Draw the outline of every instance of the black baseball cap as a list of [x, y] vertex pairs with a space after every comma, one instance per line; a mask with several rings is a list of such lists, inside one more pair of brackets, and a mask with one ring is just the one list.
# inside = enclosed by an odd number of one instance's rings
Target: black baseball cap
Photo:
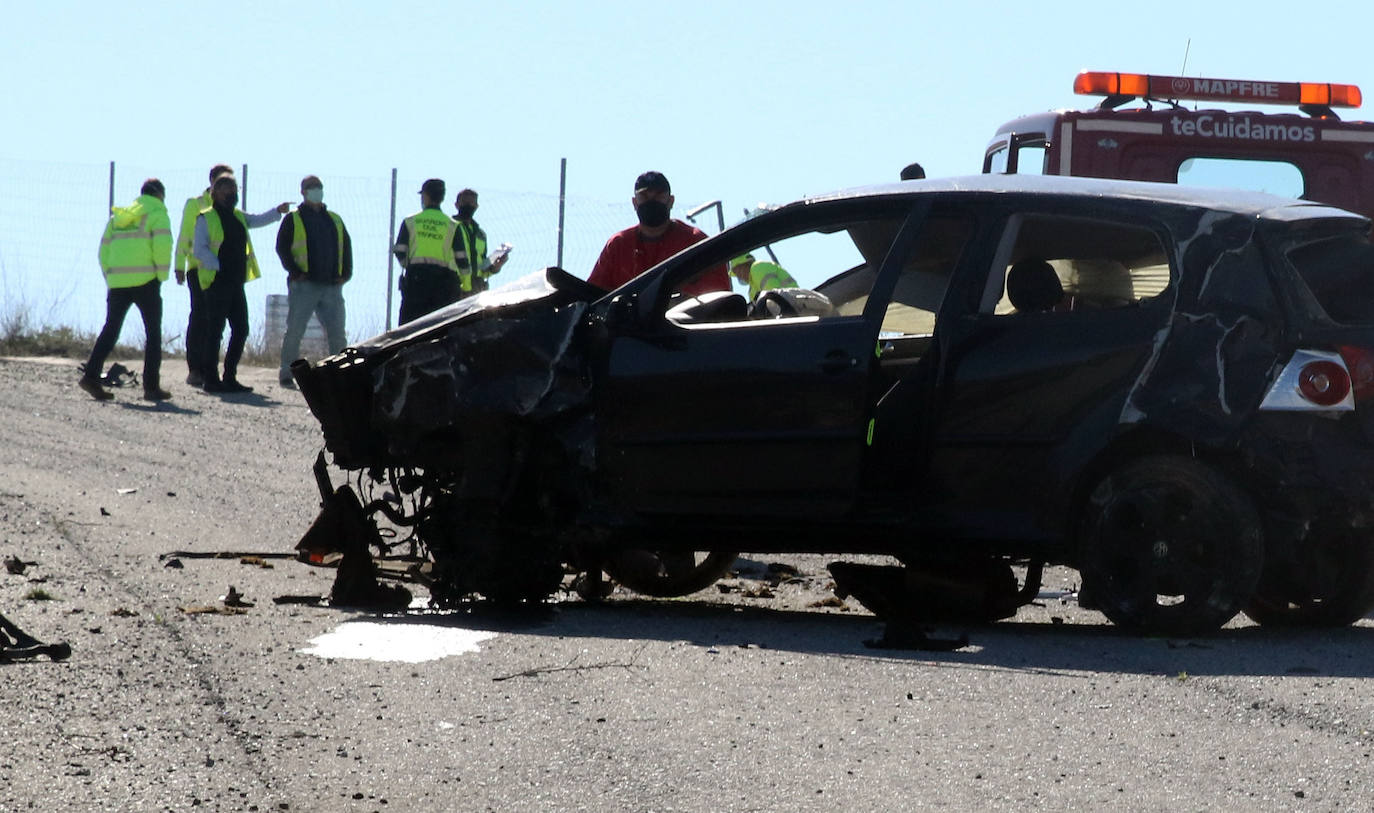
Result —
[[671, 188], [668, 179], [661, 172], [653, 171], [648, 171], [641, 174], [636, 180], [634, 188], [635, 193], [645, 190], [667, 193], [671, 193]]
[[440, 201], [446, 197], [446, 187], [445, 183], [442, 179], [432, 178], [423, 182], [420, 193], [428, 195], [433, 200]]

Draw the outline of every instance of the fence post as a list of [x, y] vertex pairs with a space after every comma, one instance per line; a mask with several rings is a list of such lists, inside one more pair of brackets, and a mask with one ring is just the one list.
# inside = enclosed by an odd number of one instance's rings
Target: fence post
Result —
[[395, 259], [391, 242], [394, 238], [395, 233], [397, 177], [397, 169], [392, 167], [391, 174], [390, 213], [389, 229], [387, 235], [388, 242], [387, 255], [387, 268], [386, 313], [385, 330], [391, 330], [392, 293], [394, 289], [393, 278], [393, 266]]
[[248, 204], [248, 167], [246, 163], [242, 165], [242, 179], [240, 185], [240, 192], [241, 196], [240, 207], [245, 212], [249, 211]]
[[109, 189], [108, 194], [109, 202], [106, 212], [107, 216], [114, 207], [115, 164], [112, 159], [109, 166]]
[[557, 244], [557, 266], [563, 269], [564, 229], [565, 203], [566, 197], [566, 170], [567, 160], [565, 156], [560, 162], [559, 204], [558, 211]]

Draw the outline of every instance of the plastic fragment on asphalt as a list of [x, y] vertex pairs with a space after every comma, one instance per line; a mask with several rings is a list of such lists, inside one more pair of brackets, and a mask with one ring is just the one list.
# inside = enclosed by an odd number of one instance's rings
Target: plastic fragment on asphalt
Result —
[[479, 651], [479, 644], [496, 636], [494, 632], [418, 623], [354, 621], [344, 623], [332, 631], [310, 640], [309, 646], [298, 651], [318, 657], [367, 660], [389, 662], [419, 663]]

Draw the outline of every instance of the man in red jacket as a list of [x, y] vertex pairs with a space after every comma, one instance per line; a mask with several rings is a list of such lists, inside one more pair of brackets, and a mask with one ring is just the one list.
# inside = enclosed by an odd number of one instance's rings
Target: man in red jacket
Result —
[[[676, 253], [707, 238], [702, 231], [682, 221], [669, 218], [674, 199], [669, 182], [661, 172], [647, 171], [637, 178], [632, 199], [639, 221], [637, 225], [614, 234], [606, 243], [588, 279], [591, 283], [609, 291], [615, 289]], [[681, 288], [682, 293], [691, 296], [713, 291], [729, 291], [731, 286], [726, 266], [722, 263]]]

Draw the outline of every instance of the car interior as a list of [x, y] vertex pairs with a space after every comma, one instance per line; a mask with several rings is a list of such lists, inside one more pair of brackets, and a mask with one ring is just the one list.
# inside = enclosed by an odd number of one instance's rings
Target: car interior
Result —
[[1004, 271], [990, 275], [979, 311], [1001, 315], [1095, 311], [1136, 306], [1161, 294], [1170, 284], [1170, 264], [1162, 242], [1151, 230], [1121, 224], [1066, 216], [1031, 215], [1013, 217], [1008, 228], [1014, 235], [1002, 261], [994, 265]]

